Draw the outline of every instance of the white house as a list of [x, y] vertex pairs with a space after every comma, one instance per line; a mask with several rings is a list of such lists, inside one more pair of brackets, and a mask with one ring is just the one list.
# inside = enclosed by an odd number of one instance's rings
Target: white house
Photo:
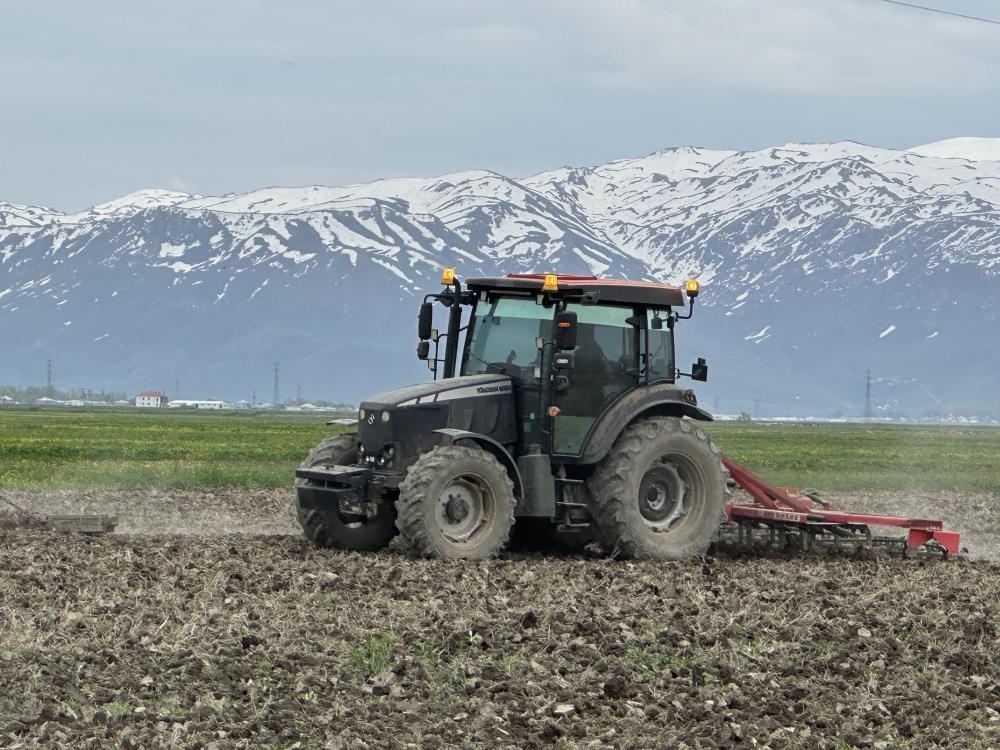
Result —
[[177, 399], [170, 402], [169, 406], [173, 408], [213, 409], [217, 410], [234, 408], [232, 403], [220, 400], [205, 400], [183, 399]]
[[157, 407], [165, 406], [168, 400], [166, 395], [156, 391], [146, 391], [135, 396], [135, 407]]

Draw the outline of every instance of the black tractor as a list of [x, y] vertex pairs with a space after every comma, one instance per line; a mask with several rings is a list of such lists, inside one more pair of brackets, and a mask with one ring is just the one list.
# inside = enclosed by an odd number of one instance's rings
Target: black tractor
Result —
[[[306, 537], [321, 546], [370, 551], [385, 547], [398, 532], [412, 553], [434, 558], [487, 558], [511, 544], [566, 550], [597, 542], [622, 558], [684, 559], [704, 552], [724, 518], [729, 480], [718, 449], [698, 423], [713, 418], [698, 405], [694, 392], [676, 384], [680, 375], [703, 381], [708, 377], [704, 358], [685, 374], [675, 367], [674, 329], [678, 320], [690, 318], [700, 286], [692, 280], [682, 289], [656, 283], [546, 274], [470, 279], [464, 288], [452, 269], [444, 270], [441, 293], [427, 295], [419, 310], [417, 356], [426, 361], [435, 379], [375, 396], [360, 404], [357, 432], [330, 438], [314, 448], [297, 472], [298, 516]], [[447, 309], [447, 328], [444, 334], [433, 328], [434, 305]]]

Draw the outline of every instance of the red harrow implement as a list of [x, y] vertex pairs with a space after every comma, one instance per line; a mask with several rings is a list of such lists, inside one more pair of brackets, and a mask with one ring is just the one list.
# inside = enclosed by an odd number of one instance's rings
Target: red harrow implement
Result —
[[[752, 503], [729, 503], [726, 509], [727, 520], [720, 531], [720, 538], [727, 540], [735, 534], [737, 545], [741, 547], [767, 546], [785, 549], [795, 546], [807, 551], [821, 545], [860, 549], [878, 546], [893, 548], [906, 556], [912, 551], [938, 552], [944, 557], [959, 554], [960, 533], [944, 530], [942, 521], [848, 512], [838, 508], [809, 491], [774, 486], [725, 457], [723, 461], [735, 483], [749, 494]], [[870, 527], [894, 527], [908, 530], [906, 537], [874, 536]]]

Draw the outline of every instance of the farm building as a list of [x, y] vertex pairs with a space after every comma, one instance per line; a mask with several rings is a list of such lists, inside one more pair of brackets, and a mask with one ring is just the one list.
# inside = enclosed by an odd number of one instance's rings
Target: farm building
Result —
[[213, 409], [217, 410], [234, 408], [232, 404], [228, 402], [220, 400], [192, 400], [178, 399], [170, 402], [169, 406], [175, 408]]
[[135, 396], [135, 407], [161, 407], [167, 405], [168, 399], [166, 395], [156, 391], [146, 391]]

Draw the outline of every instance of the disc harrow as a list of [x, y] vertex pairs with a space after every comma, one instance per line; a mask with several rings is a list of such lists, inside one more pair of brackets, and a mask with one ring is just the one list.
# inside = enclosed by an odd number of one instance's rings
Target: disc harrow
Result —
[[[726, 520], [720, 528], [718, 540], [721, 544], [747, 550], [810, 551], [825, 549], [861, 553], [866, 550], [881, 548], [904, 557], [915, 555], [932, 555], [946, 558], [959, 554], [961, 537], [958, 532], [945, 530], [943, 521], [874, 514], [855, 513], [840, 509], [811, 491], [772, 485], [728, 458], [723, 458], [723, 463], [729, 471], [732, 481], [749, 495], [751, 502], [730, 502], [726, 508]], [[871, 527], [893, 527], [907, 530], [906, 537], [874, 534]]]

